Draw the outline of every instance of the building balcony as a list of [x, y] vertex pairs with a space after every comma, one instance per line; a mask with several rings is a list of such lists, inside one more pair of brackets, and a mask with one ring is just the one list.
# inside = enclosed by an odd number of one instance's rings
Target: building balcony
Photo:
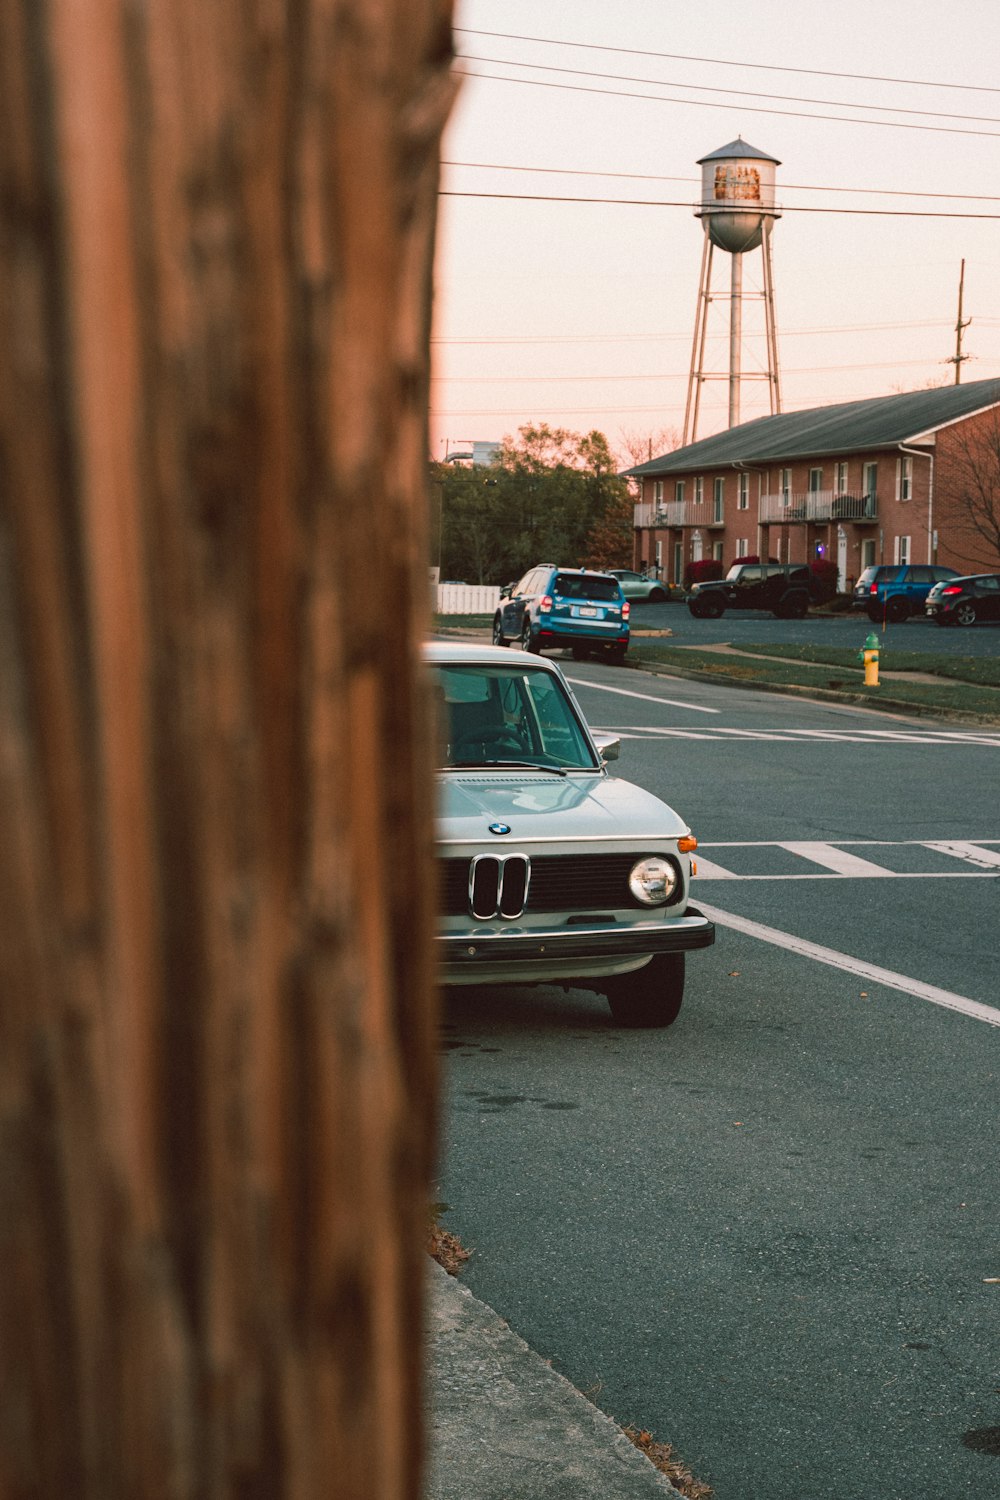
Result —
[[856, 524], [875, 523], [878, 518], [877, 494], [850, 494], [825, 490], [761, 496], [759, 503], [759, 523], [764, 524], [797, 524], [826, 523], [834, 521], [849, 521]]
[[704, 502], [697, 504], [687, 501], [670, 501], [657, 504], [644, 502], [636, 503], [634, 510], [634, 524], [636, 528], [681, 528], [712, 524], [708, 517], [708, 509]]

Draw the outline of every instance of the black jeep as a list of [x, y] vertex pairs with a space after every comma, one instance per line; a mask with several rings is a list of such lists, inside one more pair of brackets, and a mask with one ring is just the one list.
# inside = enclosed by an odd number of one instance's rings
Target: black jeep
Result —
[[693, 585], [685, 598], [692, 615], [699, 618], [718, 618], [728, 609], [741, 609], [773, 612], [778, 618], [789, 619], [803, 618], [810, 604], [819, 598], [819, 586], [810, 569], [803, 564], [735, 563], [724, 579], [701, 582]]

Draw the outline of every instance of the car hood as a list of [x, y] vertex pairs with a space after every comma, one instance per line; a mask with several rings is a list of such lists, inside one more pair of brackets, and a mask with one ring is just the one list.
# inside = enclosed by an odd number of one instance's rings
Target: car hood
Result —
[[492, 838], [490, 824], [504, 824], [517, 841], [565, 839], [584, 840], [675, 838], [688, 832], [688, 826], [669, 806], [651, 794], [619, 778], [584, 775], [552, 776], [543, 772], [517, 772], [499, 768], [495, 771], [455, 771], [440, 774], [438, 807], [439, 837], [445, 842], [480, 842]]

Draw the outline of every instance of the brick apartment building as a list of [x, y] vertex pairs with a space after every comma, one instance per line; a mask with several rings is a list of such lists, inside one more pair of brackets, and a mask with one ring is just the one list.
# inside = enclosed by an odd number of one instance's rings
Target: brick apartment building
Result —
[[653, 568], [664, 581], [681, 584], [687, 564], [710, 557], [728, 566], [740, 556], [753, 555], [797, 563], [826, 558], [838, 564], [838, 588], [847, 591], [866, 566], [880, 562], [941, 563], [964, 573], [1000, 570], [1000, 396], [1000, 380], [993, 379], [759, 418], [626, 470], [642, 487], [635, 509], [635, 566]]

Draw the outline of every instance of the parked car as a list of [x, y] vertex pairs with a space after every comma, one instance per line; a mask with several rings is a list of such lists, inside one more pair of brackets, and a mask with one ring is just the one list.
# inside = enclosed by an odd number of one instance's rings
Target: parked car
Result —
[[596, 990], [606, 996], [614, 1019], [625, 1026], [669, 1026], [677, 1017], [683, 999], [686, 951], [714, 943], [714, 925], [689, 902], [694, 836], [685, 820], [657, 797], [608, 773], [607, 763], [618, 758], [620, 740], [592, 734], [558, 666], [552, 661], [518, 655], [490, 646], [436, 643], [425, 648], [442, 717], [438, 844], [441, 863], [440, 972], [445, 986], [552, 984]]
[[902, 621], [912, 614], [922, 612], [927, 595], [934, 584], [957, 577], [956, 570], [942, 566], [926, 565], [871, 565], [861, 573], [853, 590], [851, 608], [865, 611], [874, 623]]
[[668, 596], [664, 585], [656, 578], [649, 578], [633, 570], [619, 569], [612, 569], [608, 572], [618, 580], [625, 598], [633, 602], [664, 602]]
[[928, 593], [925, 604], [925, 614], [939, 625], [971, 626], [978, 621], [1000, 620], [1000, 574], [992, 573], [954, 577], [935, 584]]
[[560, 568], [552, 564], [541, 564], [531, 569], [516, 583], [501, 591], [501, 600], [493, 621], [493, 643], [501, 647], [518, 640], [526, 650], [536, 654], [548, 648], [569, 647], [578, 660], [598, 650], [620, 664], [624, 660], [629, 642], [629, 606], [617, 578], [609, 573]]
[[692, 586], [686, 597], [690, 613], [697, 618], [718, 618], [729, 608], [770, 611], [780, 618], [802, 618], [806, 613], [810, 603], [819, 600], [819, 586], [810, 569], [803, 564], [735, 563], [724, 579], [703, 581]]

